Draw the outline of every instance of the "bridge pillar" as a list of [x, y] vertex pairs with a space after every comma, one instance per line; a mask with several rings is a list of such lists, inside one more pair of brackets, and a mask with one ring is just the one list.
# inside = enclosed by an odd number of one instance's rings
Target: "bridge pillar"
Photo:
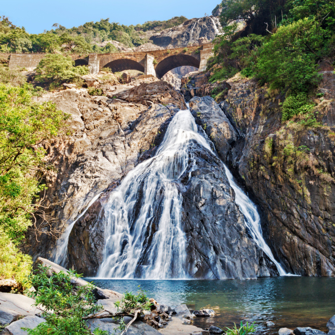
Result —
[[89, 56], [89, 60], [88, 64], [90, 73], [93, 74], [98, 74], [100, 70], [100, 61], [97, 54], [90, 54]]
[[151, 54], [146, 54], [145, 60], [144, 63], [144, 74], [147, 75], [152, 75], [156, 77], [156, 73], [154, 65], [154, 56], [150, 55]]
[[201, 49], [200, 52], [200, 60], [199, 71], [206, 71], [207, 67], [207, 63], [209, 58], [213, 56], [214, 56], [213, 47], [212, 43], [208, 45], [203, 45], [202, 51]]

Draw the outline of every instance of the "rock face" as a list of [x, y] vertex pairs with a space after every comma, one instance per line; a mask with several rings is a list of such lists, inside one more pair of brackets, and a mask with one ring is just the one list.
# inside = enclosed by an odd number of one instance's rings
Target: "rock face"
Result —
[[207, 72], [193, 72], [186, 75], [181, 79], [181, 91], [184, 96], [186, 101], [190, 101], [194, 97], [214, 96], [218, 96], [216, 100], [221, 101], [227, 97], [228, 91], [231, 88], [229, 84], [225, 82], [215, 83], [209, 83], [208, 81], [210, 74]]
[[213, 16], [209, 16], [198, 19], [193, 19], [186, 21], [182, 24], [178, 26], [164, 30], [156, 35], [150, 37], [153, 43], [157, 45], [165, 48], [182, 47], [192, 44], [200, 44], [208, 42], [214, 39], [216, 35], [220, 34], [222, 31], [222, 29], [218, 18]]
[[46, 321], [42, 318], [35, 316], [28, 316], [20, 320], [16, 321], [12, 323], [3, 330], [2, 335], [26, 335], [29, 333], [21, 328], [27, 328], [32, 329], [36, 328], [39, 324], [44, 322]]
[[[69, 253], [69, 266], [73, 267], [86, 276], [96, 275], [100, 263], [101, 265], [99, 276], [105, 277], [152, 278], [156, 273], [156, 267], [162, 267], [163, 272], [159, 272], [159, 278], [179, 278], [184, 277], [214, 279], [254, 278], [278, 274], [271, 263], [248, 235], [244, 219], [234, 200], [234, 193], [229, 184], [223, 164], [214, 153], [207, 149], [196, 140], [186, 142], [165, 157], [163, 153], [151, 159], [144, 168], [137, 166], [138, 174], [128, 176], [115, 194], [113, 188], [104, 194], [75, 225], [70, 236]], [[171, 240], [181, 241], [171, 247], [175, 254], [166, 256], [156, 243], [166, 245], [166, 240], [156, 242], [160, 235], [171, 234], [170, 229], [166, 232], [164, 223], [172, 220], [177, 227], [179, 221], [184, 235], [171, 235]], [[187, 124], [192, 120], [190, 113], [185, 111], [169, 125], [168, 134], [180, 128], [180, 132], [168, 138], [173, 141], [184, 133], [192, 132]], [[150, 120], [169, 118], [170, 114], [163, 107], [156, 116], [150, 115]], [[227, 125], [222, 125], [222, 131], [229, 129], [234, 137], [234, 129], [229, 127], [229, 122], [226, 118]], [[160, 257], [167, 257], [166, 264], [155, 264]], [[173, 209], [169, 208], [169, 195], [173, 193]], [[145, 123], [136, 126], [140, 132]], [[108, 239], [108, 246], [103, 247]], [[120, 235], [115, 231], [123, 231]], [[137, 242], [134, 247], [132, 241]], [[159, 180], [154, 178], [159, 175]], [[116, 241], [117, 236], [121, 237]]]
[[35, 314], [39, 314], [43, 312], [33, 304], [35, 304], [35, 300], [19, 294], [0, 293], [0, 325], [6, 325], [11, 323], [23, 317], [28, 316], [35, 316]]
[[225, 130], [219, 134], [213, 133], [219, 123], [216, 117], [207, 117], [215, 112], [209, 98], [194, 98], [191, 102], [192, 109], [206, 111], [204, 118], [199, 117], [197, 121], [203, 125], [206, 123], [206, 131], [213, 141], [222, 160], [228, 164], [235, 175], [251, 194], [252, 198], [258, 205], [262, 218], [264, 235], [274, 254], [288, 272], [308, 276], [335, 276], [335, 228], [333, 224], [335, 219], [335, 166], [334, 125], [333, 121], [335, 92], [334, 87], [334, 74], [327, 73], [320, 88], [325, 94], [324, 99], [318, 101], [319, 120], [324, 126], [306, 127], [295, 122], [287, 123], [281, 121], [281, 110], [280, 103], [284, 100], [283, 96], [277, 95], [269, 96], [265, 88], [259, 88], [256, 82], [236, 76], [226, 83], [231, 86], [226, 99], [221, 106], [236, 132], [238, 138], [232, 138], [230, 130], [225, 136]]
[[[56, 168], [46, 173], [45, 180], [49, 188], [46, 194], [45, 206], [53, 205], [43, 215], [45, 219], [38, 222], [38, 230], [29, 229], [25, 246], [27, 251], [35, 257], [42, 256], [49, 259], [54, 259], [54, 252], [56, 241], [64, 230], [86, 207], [94, 197], [109, 187], [113, 188], [121, 179], [141, 161], [149, 157], [155, 151], [157, 144], [162, 138], [165, 124], [174, 114], [177, 108], [160, 106], [149, 103], [142, 95], [136, 98], [138, 102], [128, 102], [120, 98], [135, 100], [135, 96], [130, 93], [116, 99], [109, 99], [105, 97], [92, 97], [87, 94], [87, 90], [69, 89], [61, 92], [49, 93], [42, 97], [40, 101], [50, 100], [56, 103], [57, 107], [72, 116], [68, 123], [72, 131], [72, 135], [65, 138], [58, 138], [46, 146], [48, 154], [47, 159]], [[161, 93], [153, 86], [147, 85], [143, 88], [138, 88], [139, 92], [155, 92], [154, 101], [161, 101], [167, 104], [171, 102], [179, 106], [184, 106], [183, 99], [168, 84], [159, 82], [163, 89]], [[85, 240], [85, 235], [80, 238]]]

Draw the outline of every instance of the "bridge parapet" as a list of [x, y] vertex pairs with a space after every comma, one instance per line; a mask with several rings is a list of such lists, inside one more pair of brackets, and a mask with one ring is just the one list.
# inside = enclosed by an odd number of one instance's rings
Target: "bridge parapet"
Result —
[[[147, 75], [153, 75], [161, 78], [166, 73], [174, 68], [181, 66], [193, 66], [198, 68], [202, 71], [206, 70], [208, 59], [213, 55], [213, 47], [212, 43], [201, 45], [184, 48], [177, 48], [165, 50], [147, 51], [124, 53], [96, 54], [91, 54], [88, 56], [73, 54], [71, 56], [76, 65], [88, 65], [91, 73], [97, 73], [105, 67], [110, 67], [115, 72], [120, 72], [124, 70], [135, 69], [145, 73]], [[40, 60], [44, 58], [46, 54], [11, 54], [9, 61], [9, 68], [21, 67], [30, 68], [36, 68]]]

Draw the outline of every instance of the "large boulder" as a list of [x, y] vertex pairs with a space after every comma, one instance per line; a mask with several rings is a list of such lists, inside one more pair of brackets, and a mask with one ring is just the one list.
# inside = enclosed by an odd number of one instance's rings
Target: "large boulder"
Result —
[[311, 327], [299, 327], [295, 329], [294, 332], [295, 335], [325, 335], [327, 334], [319, 330], [310, 328]]
[[44, 322], [46, 321], [42, 318], [35, 316], [28, 316], [20, 320], [16, 321], [5, 327], [2, 333], [2, 335], [28, 335], [28, 331], [21, 329], [23, 328], [27, 328], [32, 329], [36, 328], [39, 324]]
[[[118, 331], [119, 326], [119, 322], [114, 320], [110, 318], [103, 318], [101, 319], [92, 319], [87, 321], [87, 324], [89, 328], [90, 328], [92, 332], [97, 328], [102, 329], [100, 330], [106, 331], [111, 335], [113, 334], [118, 335], [122, 333], [119, 329]], [[127, 332], [127, 335], [160, 335], [161, 333], [156, 330], [148, 325], [142, 322], [138, 321], [135, 321], [130, 327]]]
[[213, 98], [207, 96], [202, 98], [196, 97], [191, 100], [189, 105], [193, 115], [198, 123], [203, 127], [210, 138], [216, 144], [216, 149], [221, 157], [226, 157], [234, 144], [238, 138], [238, 134], [237, 130], [233, 127], [231, 123], [225, 114]]
[[[98, 300], [98, 301], [102, 302], [104, 300], [108, 300], [104, 303], [100, 303], [103, 305], [109, 306], [110, 310], [113, 303], [121, 299], [122, 299], [123, 295], [117, 292], [111, 290], [103, 289], [93, 286], [93, 292]], [[49, 260], [39, 257], [35, 263], [35, 267], [40, 264], [48, 268], [48, 275], [51, 276], [55, 273], [63, 272], [64, 273], [68, 273], [68, 270], [61, 266]], [[90, 284], [88, 282], [80, 278], [72, 277], [70, 282], [75, 286], [86, 286]]]
[[23, 317], [28, 316], [34, 316], [37, 314], [41, 314], [42, 310], [35, 306], [35, 300], [25, 296], [24, 295], [7, 293], [0, 293], [0, 325], [4, 325], [9, 324]]
[[329, 331], [331, 331], [335, 330], [335, 315], [328, 321], [327, 326], [328, 330], [329, 328]]

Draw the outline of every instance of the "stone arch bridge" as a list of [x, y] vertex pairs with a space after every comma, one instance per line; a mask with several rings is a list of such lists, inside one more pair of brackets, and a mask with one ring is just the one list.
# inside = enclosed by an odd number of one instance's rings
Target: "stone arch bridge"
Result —
[[[111, 68], [113, 72], [119, 72], [132, 69], [140, 71], [147, 75], [152, 75], [161, 78], [169, 71], [177, 67], [184, 66], [193, 66], [197, 68], [201, 71], [206, 70], [208, 60], [213, 54], [213, 46], [211, 42], [200, 46], [192, 46], [185, 48], [178, 48], [163, 50], [134, 52], [126, 53], [94, 54], [85, 57], [78, 55], [71, 55], [76, 65], [88, 65], [92, 74], [97, 73], [105, 67]], [[9, 60], [9, 67], [12, 68], [16, 67], [35, 68], [38, 64], [45, 54], [11, 54]]]

